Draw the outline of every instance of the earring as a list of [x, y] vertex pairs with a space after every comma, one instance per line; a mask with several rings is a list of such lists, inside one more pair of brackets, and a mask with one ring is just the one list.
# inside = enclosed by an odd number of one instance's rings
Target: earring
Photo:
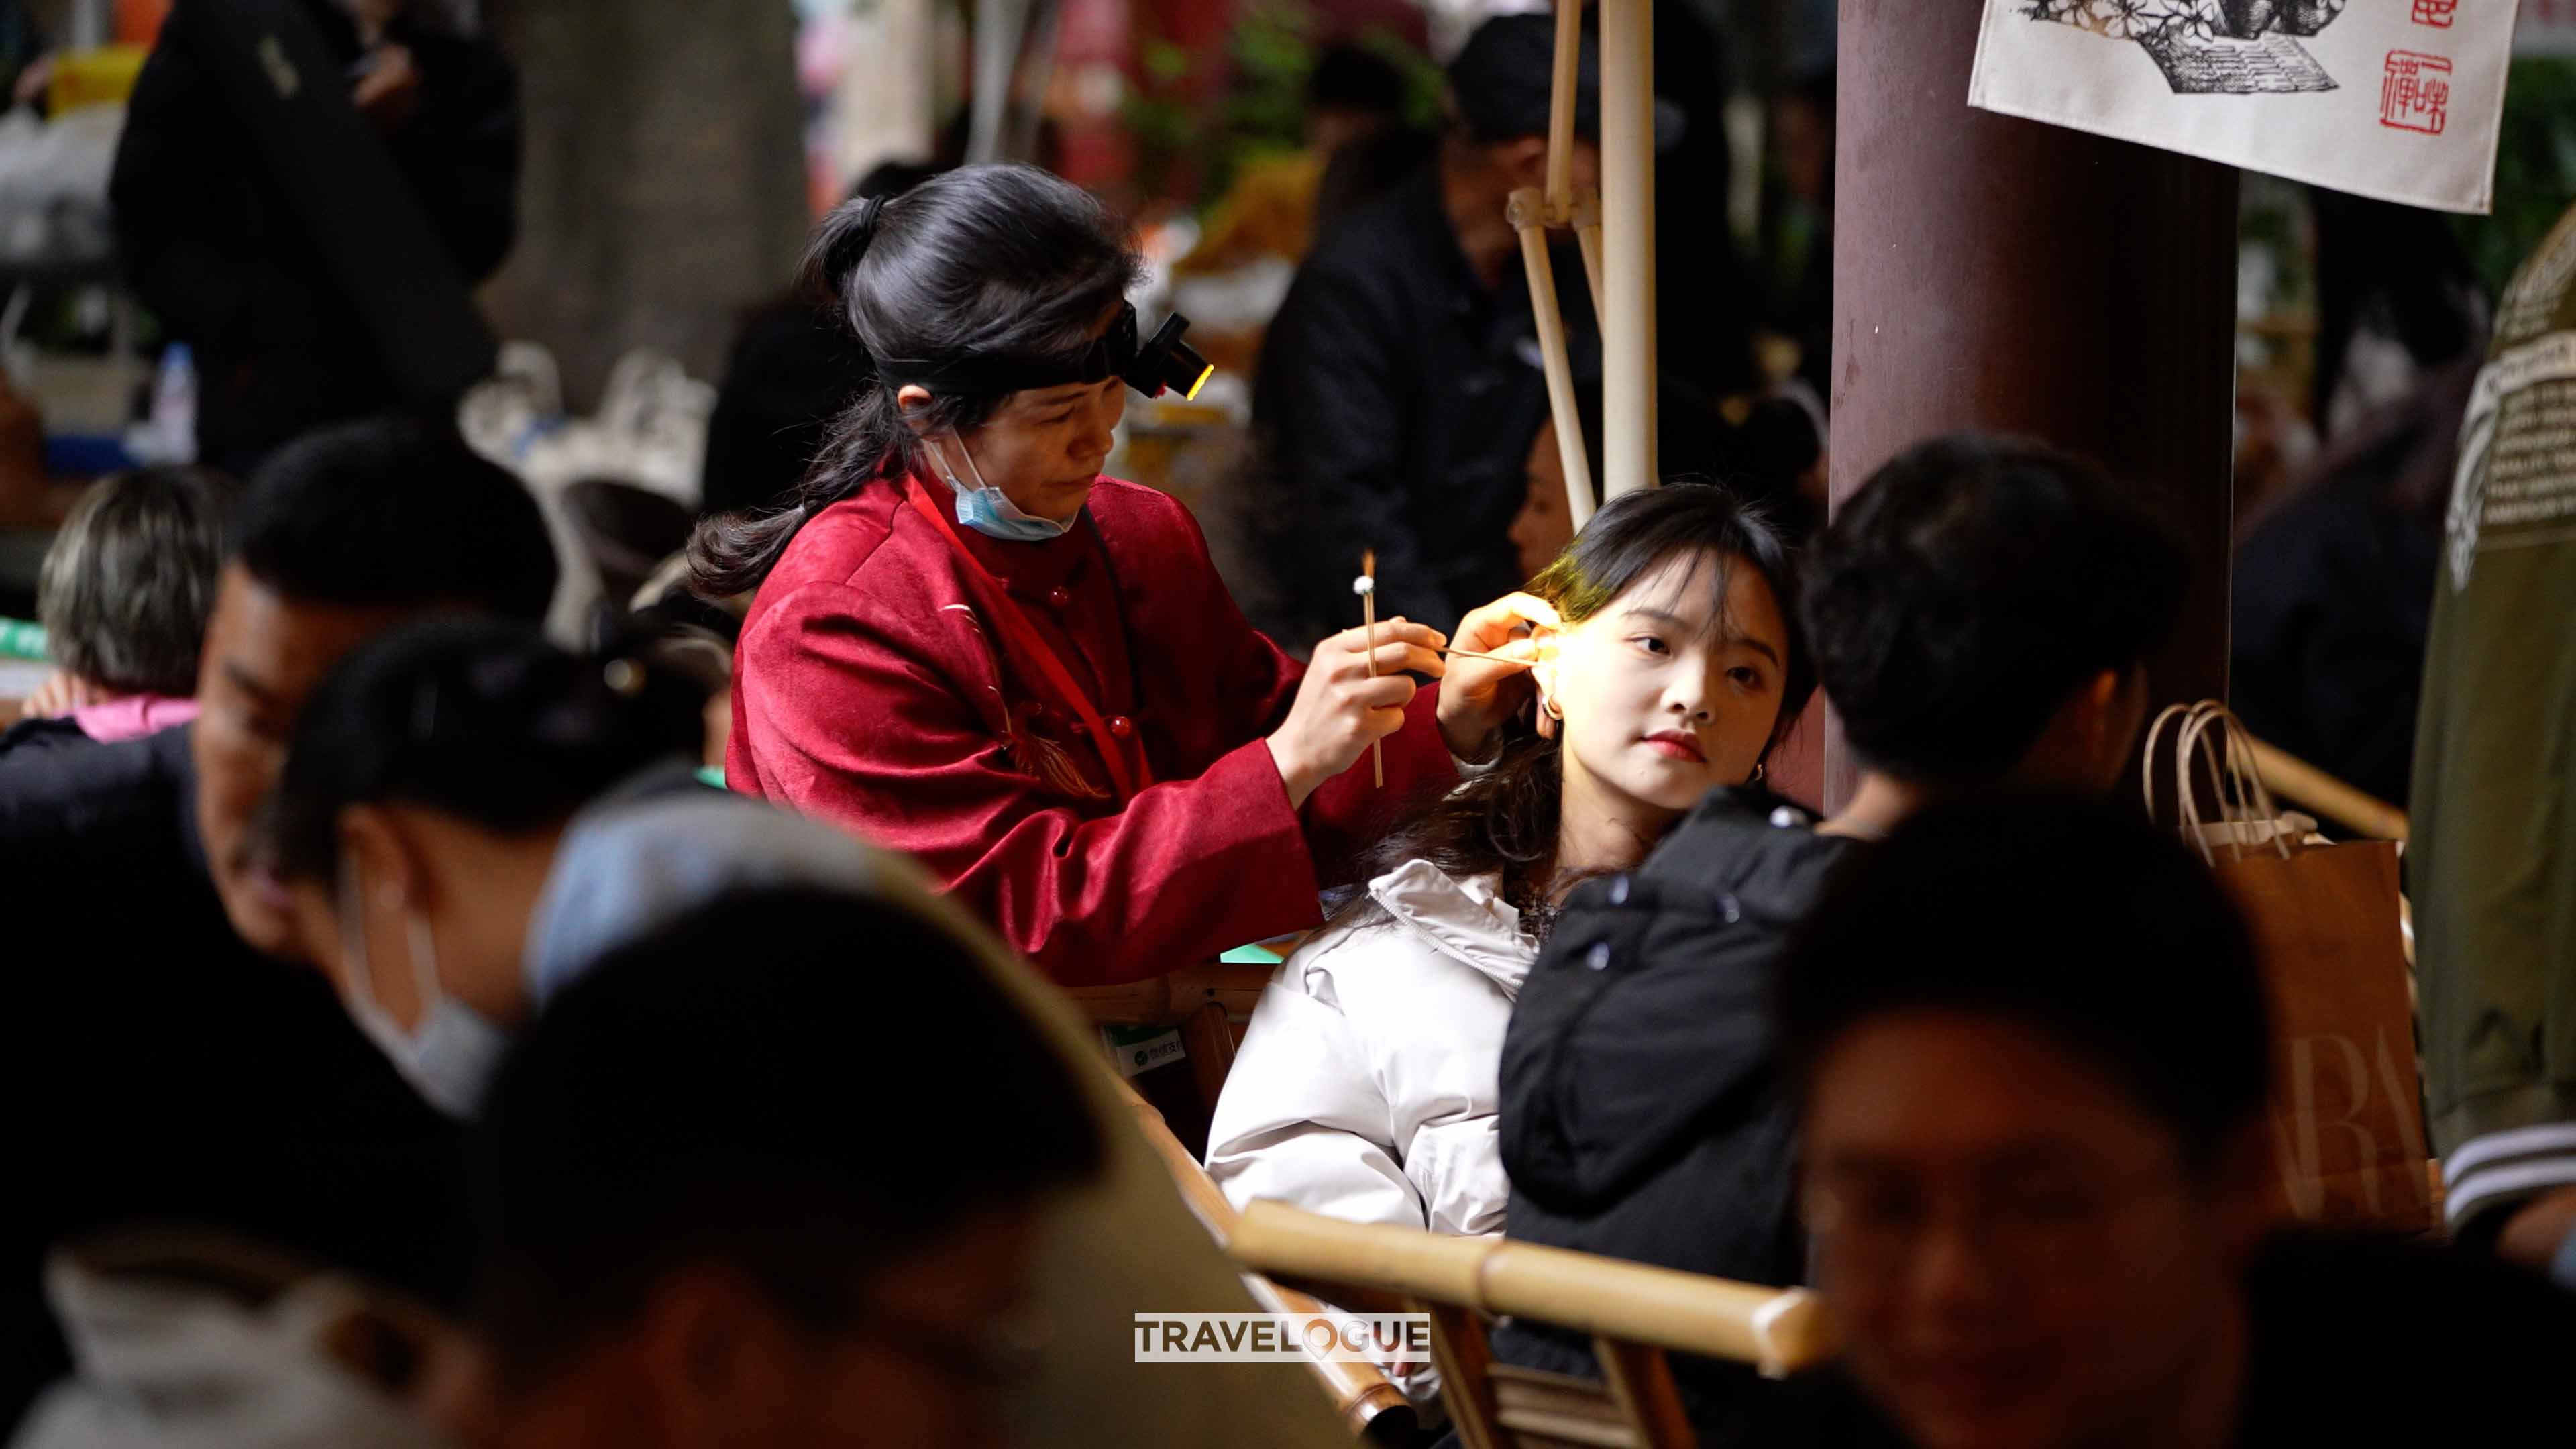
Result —
[[1541, 703], [1542, 708], [1551, 719], [1561, 721], [1564, 717], [1560, 708], [1553, 699], [1542, 698]]
[[1746, 782], [1748, 784], [1759, 784], [1764, 780], [1767, 772], [1767, 763], [1758, 760]]

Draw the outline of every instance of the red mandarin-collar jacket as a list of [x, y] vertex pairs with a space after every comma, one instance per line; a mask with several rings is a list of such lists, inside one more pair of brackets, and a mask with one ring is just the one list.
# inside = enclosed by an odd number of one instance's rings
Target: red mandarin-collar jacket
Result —
[[[1264, 737], [1285, 718], [1304, 669], [1246, 623], [1212, 565], [1201, 532], [1182, 505], [1151, 488], [1104, 478], [1091, 494], [1086, 521], [1058, 540], [1020, 544], [955, 530], [1089, 695], [1141, 788], [1122, 810], [1092, 734], [994, 618], [986, 586], [888, 479], [811, 517], [758, 592], [739, 637], [727, 775], [731, 787], [843, 823], [875, 841], [909, 853], [1059, 983], [1077, 987], [1148, 979], [1243, 943], [1317, 925], [1317, 887], [1346, 881], [1357, 849], [1385, 827], [1405, 799], [1454, 774], [1433, 715], [1436, 690], [1420, 691], [1400, 732], [1385, 741], [1385, 788], [1374, 789], [1364, 760], [1293, 809]], [[941, 484], [923, 491], [954, 525], [953, 494]]]

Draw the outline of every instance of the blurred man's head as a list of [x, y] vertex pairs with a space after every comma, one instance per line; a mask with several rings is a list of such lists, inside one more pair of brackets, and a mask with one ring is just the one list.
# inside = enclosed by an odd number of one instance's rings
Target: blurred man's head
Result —
[[[1448, 66], [1449, 106], [1456, 129], [1444, 163], [1453, 171], [1472, 170], [1499, 198], [1515, 188], [1543, 186], [1553, 82], [1554, 18], [1545, 14], [1507, 14], [1485, 21]], [[1581, 41], [1571, 182], [1578, 193], [1598, 186], [1599, 64], [1597, 43], [1588, 32]]]
[[2039, 445], [1963, 434], [1926, 441], [1884, 465], [1838, 513], [1812, 546], [1802, 607], [1820, 678], [1857, 756], [1872, 770], [1920, 785], [2011, 783], [2092, 791], [2108, 790], [2124, 769], [2147, 706], [2145, 663], [2172, 632], [2188, 568], [2179, 544], [2094, 468]]
[[1352, 41], [1338, 41], [1322, 47], [1310, 72], [1306, 89], [1306, 136], [1309, 149], [1326, 159], [1342, 146], [1403, 122], [1408, 98], [1408, 82], [1402, 70], [1384, 55]]
[[[1007, 1331], [1024, 1310], [1043, 1195], [1095, 1173], [1103, 1148], [1083, 1090], [1049, 1041], [954, 937], [897, 905], [789, 889], [738, 895], [607, 961], [552, 1002], [507, 1062], [488, 1102], [479, 1175], [489, 1238], [477, 1319], [494, 1366], [488, 1437], [501, 1444], [668, 1446], [973, 1446], [992, 1442], [999, 1391], [1024, 1370], [1033, 1335]], [[868, 1031], [869, 1023], [910, 1022], [921, 1029]]]
[[[1916, 814], [1848, 873], [1810, 916], [1780, 977], [1781, 1028], [1802, 1098], [1803, 1199], [1819, 1284], [1844, 1334], [1850, 1372], [1922, 1449], [2042, 1449], [2102, 1443], [2224, 1442], [2243, 1368], [2241, 1267], [2264, 1223], [2269, 1032], [2266, 1000], [2243, 924], [2206, 869], [2174, 840], [2097, 801], [2055, 796], [1952, 802]], [[2214, 1422], [2213, 1437], [2197, 1442], [2175, 1429]]]
[[291, 899], [252, 857], [250, 823], [278, 773], [295, 720], [311, 688], [352, 648], [398, 620], [433, 611], [487, 613], [534, 622], [543, 618], [558, 575], [553, 550], [536, 503], [509, 473], [468, 451], [459, 440], [408, 420], [383, 419], [343, 425], [312, 434], [274, 453], [253, 475], [235, 518], [233, 546], [221, 574], [201, 656], [193, 750], [198, 778], [197, 827], [215, 885], [234, 928], [256, 949], [284, 956], [296, 948]]

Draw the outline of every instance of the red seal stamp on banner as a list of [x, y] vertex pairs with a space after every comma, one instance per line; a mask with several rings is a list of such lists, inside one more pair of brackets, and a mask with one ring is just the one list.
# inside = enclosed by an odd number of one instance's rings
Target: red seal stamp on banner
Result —
[[2412, 19], [2415, 24], [2436, 28], [2449, 28], [2453, 23], [2459, 0], [2412, 0]]
[[2452, 63], [2445, 57], [2395, 49], [2387, 54], [2383, 81], [2381, 125], [2435, 135], [2441, 134], [2446, 124]]

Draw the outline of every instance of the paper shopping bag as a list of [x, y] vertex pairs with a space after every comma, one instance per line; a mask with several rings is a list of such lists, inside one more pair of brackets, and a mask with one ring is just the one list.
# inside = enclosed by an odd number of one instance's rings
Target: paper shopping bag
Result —
[[2214, 871], [2247, 920], [2274, 1005], [2275, 1082], [2269, 1122], [2279, 1204], [2285, 1214], [2304, 1221], [2422, 1232], [2434, 1222], [2411, 1010], [2399, 923], [2397, 847], [2385, 841], [2293, 847], [2286, 857], [2272, 851], [2217, 854]]

